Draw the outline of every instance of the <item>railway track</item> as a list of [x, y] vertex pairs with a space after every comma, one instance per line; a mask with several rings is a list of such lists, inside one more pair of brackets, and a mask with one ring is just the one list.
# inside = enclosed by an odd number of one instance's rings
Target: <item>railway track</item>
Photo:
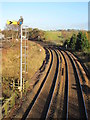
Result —
[[28, 118], [41, 118], [45, 119], [46, 117], [46, 116], [48, 109], [52, 96], [54, 89], [57, 77], [58, 69], [58, 67], [59, 63], [57, 62], [59, 62], [57, 53], [54, 51], [52, 51], [53, 55], [53, 63], [49, 73], [46, 81], [37, 99], [35, 102], [35, 103], [32, 108], [27, 117]]
[[69, 91], [68, 100], [69, 98], [68, 105], [68, 118], [71, 118], [76, 119], [74, 118], [81, 119], [86, 119], [86, 120], [88, 119], [87, 114], [87, 112], [83, 96], [82, 89], [80, 82], [79, 76], [74, 62], [72, 58], [68, 53], [63, 51], [63, 53], [66, 59], [67, 59], [68, 69], [69, 83]]
[[31, 93], [31, 94], [28, 99], [30, 99], [30, 102], [27, 109], [26, 109], [20, 117], [20, 114], [22, 114], [22, 112], [19, 114], [19, 117], [17, 114], [15, 118], [21, 118], [23, 120], [32, 118], [45, 119], [50, 119], [54, 118], [63, 119], [83, 119], [87, 120], [88, 119], [87, 110], [85, 109], [89, 109], [87, 103], [87, 95], [86, 97], [82, 89], [82, 78], [85, 82], [86, 80], [86, 85], [88, 84], [87, 79], [85, 75], [81, 75], [82, 71], [82, 69], [80, 65], [76, 61], [74, 56], [70, 53], [66, 51], [60, 49], [56, 49], [50, 48], [48, 49], [47, 49], [50, 55], [49, 63], [45, 73], [42, 77], [38, 84], [36, 86]]
[[[65, 58], [62, 52], [60, 52], [56, 50], [51, 50], [53, 55], [53, 59], [52, 66], [48, 74], [47, 79], [44, 84], [36, 100], [35, 100], [33, 105], [31, 109], [26, 113], [24, 115], [22, 118], [22, 119], [39, 118], [47, 119], [50, 118], [63, 118], [67, 119], [68, 117], [68, 74], [67, 63]], [[54, 111], [53, 111], [51, 106], [54, 106]], [[52, 112], [54, 112], [54, 116], [52, 116]], [[57, 104], [57, 108], [55, 109], [56, 104]], [[57, 101], [54, 100], [58, 99], [57, 100]], [[58, 97], [57, 95], [58, 93]]]
[[90, 81], [88, 77], [87, 76], [87, 75], [84, 70], [83, 67], [75, 56], [71, 53], [67, 51], [67, 52], [70, 56], [74, 62], [74, 64], [75, 64], [78, 75], [81, 86], [83, 97], [84, 102], [85, 101], [84, 105], [85, 103], [86, 108], [88, 116], [88, 118], [90, 118], [90, 114], [89, 115], [88, 113], [90, 113], [90, 94], [89, 96], [90, 91], [89, 87], [90, 89]]
[[13, 118], [17, 118], [26, 119], [27, 116], [32, 107], [40, 92], [45, 82], [47, 77], [52, 65], [53, 60], [53, 56], [52, 51], [51, 51], [47, 49], [49, 56], [49, 60], [44, 71], [45, 74], [42, 73], [41, 77], [37, 84], [33, 86], [33, 89], [29, 94], [27, 98], [27, 102], [24, 102], [20, 108], [20, 109], [16, 111], [16, 113], [12, 116], [12, 120]]
[[61, 118], [66, 119], [68, 118], [68, 75], [67, 64], [65, 58], [61, 52], [57, 51], [59, 58], [59, 69], [57, 79], [56, 84], [53, 95], [50, 105], [47, 116], [46, 115], [46, 119], [50, 119], [54, 118], [63, 119]]

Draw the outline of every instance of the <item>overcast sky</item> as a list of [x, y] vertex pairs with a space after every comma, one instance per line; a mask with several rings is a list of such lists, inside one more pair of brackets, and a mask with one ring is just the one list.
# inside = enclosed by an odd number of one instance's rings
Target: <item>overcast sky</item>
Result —
[[16, 21], [21, 17], [19, 16], [23, 16], [24, 20], [24, 25], [28, 25], [29, 27], [42, 29], [45, 30], [68, 29], [83, 29], [87, 30], [88, 28], [88, 2], [68, 2], [60, 3], [62, 2], [52, 3], [54, 2], [49, 3], [49, 2], [44, 3], [37, 2], [39, 3], [34, 2], [34, 3], [27, 2], [29, 3], [21, 2], [16, 3], [6, 2], [8, 3], [3, 3], [2, 2], [0, 11], [1, 9], [2, 16], [0, 18], [2, 25], [0, 25], [1, 29], [3, 29], [5, 25], [7, 20], [16, 20]]

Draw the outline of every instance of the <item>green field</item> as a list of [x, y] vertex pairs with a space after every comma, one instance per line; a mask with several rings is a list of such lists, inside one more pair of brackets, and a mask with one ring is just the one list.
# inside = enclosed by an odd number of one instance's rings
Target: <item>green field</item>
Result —
[[45, 34], [45, 40], [53, 40], [51, 41], [57, 40], [61, 40], [61, 32], [57, 31], [46, 31]]
[[62, 44], [62, 36], [60, 31], [46, 31], [45, 34], [45, 41], [54, 42], [52, 43], [58, 44]]
[[75, 33], [77, 36], [78, 31], [73, 31], [75, 30], [67, 31], [63, 30], [61, 31], [45, 31], [45, 41], [47, 41], [52, 42], [56, 44], [63, 45], [64, 41], [69, 38]]

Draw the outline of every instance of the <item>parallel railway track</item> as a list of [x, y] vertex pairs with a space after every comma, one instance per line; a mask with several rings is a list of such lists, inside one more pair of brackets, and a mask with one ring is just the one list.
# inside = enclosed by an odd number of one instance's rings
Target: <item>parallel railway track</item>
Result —
[[[33, 99], [28, 108], [22, 117], [22, 120], [26, 119], [28, 116], [28, 115], [30, 112], [36, 101], [44, 85], [46, 81], [50, 70], [53, 62], [53, 55], [51, 50], [49, 51], [51, 55], [49, 56], [51, 56], [51, 60], [49, 68], [40, 86], [36, 94]], [[35, 117], [35, 116], [34, 115], [34, 117]]]
[[90, 86], [90, 82], [88, 77], [87, 76], [87, 75], [84, 70], [82, 66], [76, 57], [71, 53], [67, 51], [68, 54], [72, 59], [76, 68], [78, 76], [79, 82], [81, 88], [80, 88], [82, 93], [81, 93], [83, 98], [81, 99], [83, 99], [83, 103], [85, 107], [85, 111], [87, 116], [89, 117], [87, 118], [90, 118], [90, 114], [87, 113], [90, 113], [90, 94], [89, 96], [90, 89], [89, 91]]
[[[48, 48], [47, 50], [49, 51], [50, 57], [46, 74], [43, 77], [41, 81], [40, 79], [40, 83], [37, 84], [37, 88], [36, 89], [32, 91], [31, 96], [30, 103], [28, 107], [24, 113], [21, 118], [22, 120], [35, 118], [39, 118], [48, 119], [54, 118], [63, 119], [61, 118], [68, 119], [76, 119], [74, 118], [81, 119], [85, 119], [87, 120], [88, 118], [86, 107], [86, 103], [85, 105], [82, 89], [82, 88], [80, 80], [82, 77], [80, 78], [78, 72], [78, 67], [75, 61], [73, 56], [69, 55], [71, 54], [67, 52], [60, 49], [58, 50], [59, 49]], [[17, 118], [18, 114], [16, 117]]]
[[[68, 107], [68, 111], [69, 113], [68, 114], [70, 119], [71, 117], [75, 119], [75, 118], [80, 119], [86, 119], [87, 120], [88, 119], [87, 114], [87, 112], [83, 96], [82, 89], [80, 82], [79, 76], [74, 62], [72, 58], [68, 53], [63, 51], [63, 52], [66, 57], [68, 64], [69, 74], [68, 72], [69, 76], [69, 82], [70, 80], [69, 84], [70, 82], [69, 87], [69, 94], [68, 99], [69, 97]], [[72, 108], [74, 105], [77, 106], [76, 108], [72, 109]], [[72, 72], [70, 75], [71, 70]], [[73, 96], [73, 100], [72, 98]], [[73, 109], [73, 113], [72, 111]], [[73, 65], [70, 65], [71, 64]], [[71, 75], [72, 74], [74, 75]]]
[[27, 117], [28, 118], [41, 118], [45, 119], [46, 117], [46, 116], [48, 109], [52, 96], [55, 85], [56, 79], [57, 79], [58, 67], [58, 58], [57, 53], [56, 53], [53, 51], [52, 50], [53, 56], [53, 63], [50, 71], [47, 77], [47, 79], [38, 97], [36, 101], [35, 102], [34, 106], [33, 107], [29, 113]]
[[48, 119], [56, 118], [60, 119], [65, 118], [63, 119], [68, 119], [68, 75], [67, 64], [65, 59], [63, 55], [63, 54], [58, 51], [57, 51], [59, 58], [59, 69], [57, 78], [56, 85], [54, 90], [52, 99], [50, 105], [47, 116], [45, 117]]
[[38, 96], [45, 82], [47, 77], [52, 65], [53, 60], [53, 56], [52, 51], [51, 51], [47, 49], [47, 50], [49, 54], [49, 60], [45, 70], [44, 69], [45, 74], [42, 75], [40, 80], [39, 80], [38, 84], [35, 85], [33, 89], [30, 93], [28, 97], [27, 96], [27, 101], [30, 101], [28, 103], [26, 102], [25, 101], [24, 105], [22, 105], [20, 109], [15, 113], [14, 118], [21, 118], [22, 120], [26, 119], [27, 116], [32, 107]]

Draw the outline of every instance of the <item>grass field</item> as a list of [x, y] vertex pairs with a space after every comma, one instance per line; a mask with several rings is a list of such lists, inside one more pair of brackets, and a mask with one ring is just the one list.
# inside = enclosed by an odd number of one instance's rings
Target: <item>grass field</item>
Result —
[[[2, 56], [2, 77], [4, 78], [3, 81], [3, 92], [2, 90], [3, 94], [3, 97], [10, 97], [11, 93], [12, 95], [12, 90], [10, 89], [9, 84], [12, 79], [17, 80], [15, 79], [20, 79], [20, 42], [12, 41], [14, 42], [7, 42], [3, 43]], [[28, 41], [28, 80], [32, 79], [31, 78], [40, 67], [42, 65], [43, 61], [45, 58], [45, 52], [43, 48], [35, 43], [30, 41]], [[23, 52], [24, 54], [24, 50], [23, 48]], [[40, 50], [41, 48], [41, 52]], [[24, 46], [24, 43], [23, 44]], [[24, 61], [24, 58], [23, 59]]]
[[45, 41], [47, 41], [52, 42], [56, 44], [63, 45], [64, 41], [69, 38], [75, 33], [76, 34], [79, 32], [77, 31], [45, 31]]
[[54, 42], [52, 43], [58, 44], [62, 44], [62, 36], [60, 31], [46, 31], [45, 34], [45, 41]]
[[61, 32], [57, 31], [46, 31], [45, 34], [45, 40], [53, 40], [51, 41], [57, 40], [61, 40]]

